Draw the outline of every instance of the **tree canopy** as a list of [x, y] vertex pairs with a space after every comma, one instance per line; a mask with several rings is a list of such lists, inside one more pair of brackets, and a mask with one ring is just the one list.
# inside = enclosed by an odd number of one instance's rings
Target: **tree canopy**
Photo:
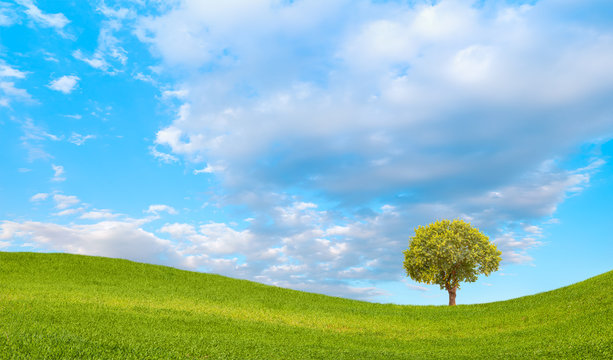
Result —
[[462, 220], [455, 220], [439, 220], [427, 226], [420, 226], [415, 229], [415, 235], [409, 240], [409, 248], [404, 251], [405, 258], [403, 264], [408, 276], [415, 281], [428, 284], [436, 284], [449, 292], [449, 305], [455, 305], [456, 290], [460, 287], [460, 282], [475, 282], [481, 273], [487, 276], [498, 269], [501, 258], [501, 253], [494, 244], [490, 242], [488, 237], [468, 223]]

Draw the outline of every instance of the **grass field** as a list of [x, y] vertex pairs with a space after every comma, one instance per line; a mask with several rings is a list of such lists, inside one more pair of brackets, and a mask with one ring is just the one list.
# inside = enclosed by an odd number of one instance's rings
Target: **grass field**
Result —
[[252, 282], [115, 259], [59, 254], [11, 253], [0, 252], [0, 359], [60, 358], [141, 359], [171, 358], [184, 359], [400, 359], [470, 358], [499, 359], [568, 358], [607, 359], [613, 357], [613, 271], [561, 289], [503, 302], [452, 307], [383, 305], [343, 299], [267, 286]]

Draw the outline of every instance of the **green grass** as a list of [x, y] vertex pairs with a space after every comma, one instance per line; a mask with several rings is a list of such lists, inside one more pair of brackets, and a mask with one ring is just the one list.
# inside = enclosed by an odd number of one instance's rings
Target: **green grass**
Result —
[[0, 252], [0, 359], [60, 358], [141, 359], [171, 358], [192, 359], [390, 359], [482, 358], [486, 359], [543, 358], [601, 359], [613, 358], [613, 271], [558, 290], [502, 302], [452, 307], [383, 305], [350, 300], [278, 288], [251, 282], [116, 259], [59, 254], [11, 253]]

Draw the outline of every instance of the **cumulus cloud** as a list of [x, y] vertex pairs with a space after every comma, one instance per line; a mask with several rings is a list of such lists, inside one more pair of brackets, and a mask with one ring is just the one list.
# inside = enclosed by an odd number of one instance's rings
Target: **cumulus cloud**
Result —
[[173, 223], [165, 225], [157, 231], [163, 233], [182, 244], [182, 253], [186, 254], [186, 261], [194, 267], [203, 270], [303, 290], [317, 291], [333, 295], [366, 298], [383, 294], [377, 287], [357, 287], [351, 284], [351, 280], [371, 281], [384, 278], [396, 278], [399, 256], [391, 254], [390, 248], [401, 248], [401, 243], [389, 236], [391, 228], [397, 230], [396, 215], [391, 213], [378, 214], [367, 220], [349, 222], [344, 226], [335, 225], [330, 214], [311, 203], [293, 201], [275, 207], [268, 213], [260, 213], [250, 221], [248, 228], [242, 229], [223, 223], [211, 223], [199, 226], [183, 223]]
[[78, 76], [71, 75], [67, 76], [63, 76], [50, 82], [49, 87], [54, 90], [59, 91], [65, 94], [71, 93], [76, 87], [77, 83], [80, 79]]
[[194, 226], [189, 224], [174, 223], [172, 224], [167, 224], [162, 227], [158, 232], [169, 234], [173, 238], [177, 239], [184, 238], [188, 236], [196, 235], [196, 231]]
[[167, 225], [160, 229], [160, 232], [164, 232], [168, 233], [175, 238], [180, 238], [186, 235], [191, 244], [189, 248], [189, 252], [193, 253], [215, 255], [223, 255], [239, 253], [248, 246], [252, 239], [252, 236], [249, 231], [237, 231], [222, 223], [213, 223], [200, 226], [198, 233], [193, 229], [181, 228], [187, 224], [175, 224]]
[[530, 248], [539, 247], [542, 243], [537, 239], [541, 236], [532, 236], [535, 234], [523, 235], [509, 232], [495, 238], [493, 241], [497, 246], [499, 250], [503, 252], [503, 263], [529, 263], [533, 261], [533, 259], [527, 252]]
[[169, 214], [177, 214], [178, 212], [172, 207], [167, 205], [159, 204], [153, 204], [155, 205], [150, 205], [146, 211], [144, 212], [154, 214], [158, 214], [161, 212], [165, 212]]

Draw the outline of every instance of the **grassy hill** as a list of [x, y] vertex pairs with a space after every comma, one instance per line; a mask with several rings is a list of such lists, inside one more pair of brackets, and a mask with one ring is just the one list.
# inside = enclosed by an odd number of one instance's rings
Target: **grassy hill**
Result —
[[331, 297], [273, 287], [251, 282], [116, 259], [60, 254], [0, 253], [0, 359], [60, 358], [143, 359], [168, 358], [196, 359], [395, 359], [476, 358], [494, 359], [535, 358], [613, 358], [613, 271], [558, 290], [502, 302], [452, 307], [383, 305]]

